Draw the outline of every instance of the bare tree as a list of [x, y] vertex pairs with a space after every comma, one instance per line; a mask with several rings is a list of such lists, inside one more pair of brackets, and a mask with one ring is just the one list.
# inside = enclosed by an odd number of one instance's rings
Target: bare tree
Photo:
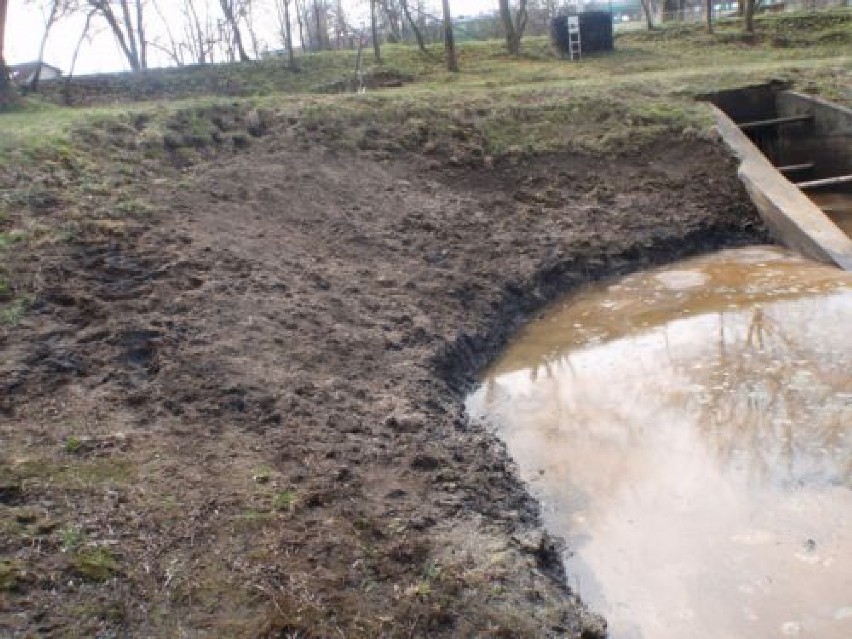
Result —
[[347, 28], [345, 15], [342, 4], [342, 0], [336, 0], [335, 19], [334, 23], [335, 27], [335, 49], [340, 50], [347, 34]]
[[507, 44], [507, 48], [510, 55], [517, 56], [520, 54], [520, 44], [527, 21], [527, 0], [518, 0], [518, 9], [513, 19], [509, 0], [499, 0], [499, 8], [504, 27]]
[[747, 33], [754, 34], [754, 17], [757, 6], [757, 0], [743, 0], [744, 6], [744, 31]]
[[80, 37], [74, 50], [70, 67], [64, 83], [64, 101], [66, 106], [72, 106], [71, 93], [71, 84], [74, 74], [79, 53], [82, 46], [90, 31], [92, 19], [98, 10], [93, 8], [88, 11]]
[[371, 20], [371, 34], [375, 61], [377, 64], [381, 64], [381, 54], [377, 14], [377, 0], [370, 0]]
[[300, 2], [300, 0], [294, 0], [295, 4], [301, 49], [304, 52], [307, 46], [305, 38], [305, 13], [304, 2]]
[[325, 49], [325, 40], [322, 33], [323, 29], [322, 20], [325, 8], [323, 3], [318, 0], [313, 0], [314, 19], [316, 27], [316, 42], [315, 46], [319, 50]]
[[157, 41], [148, 42], [150, 46], [159, 50], [166, 54], [177, 66], [183, 66], [185, 63], [185, 53], [188, 47], [186, 43], [177, 40], [171, 27], [170, 22], [162, 12], [158, 0], [152, 0], [154, 8], [160, 18], [168, 39], [168, 45], [162, 45]]
[[458, 72], [459, 70], [456, 52], [451, 12], [449, 0], [442, 0], [443, 20], [443, 26], [445, 49], [447, 67], [450, 72]]
[[254, 14], [254, 2], [251, 0], [242, 0], [242, 4], [240, 14], [243, 18], [248, 31], [252, 46], [252, 49], [255, 59], [259, 59], [261, 54], [260, 47], [260, 41], [257, 35]]
[[216, 25], [209, 13], [209, 8], [205, 2], [205, 13], [201, 14], [197, 9], [194, 0], [185, 0], [184, 5], [185, 34], [187, 45], [195, 62], [199, 64], [205, 64], [213, 61], [213, 54], [216, 46], [220, 41], [217, 35]]
[[4, 56], [5, 46], [5, 32], [8, 4], [8, 0], [0, 0], [0, 107], [8, 105], [14, 101], [14, 94]]
[[714, 33], [713, 14], [713, 0], [705, 0], [706, 26], [707, 30], [710, 34]]
[[276, 0], [275, 4], [279, 22], [279, 29], [282, 40], [286, 50], [289, 68], [295, 70], [296, 66], [292, 38], [290, 11], [290, 4], [291, 0]]
[[402, 40], [400, 24], [400, 12], [398, 7], [394, 4], [394, 0], [379, 0], [385, 24], [389, 33], [387, 37], [390, 42], [398, 43]]
[[56, 22], [68, 12], [73, 9], [73, 3], [69, 0], [46, 0], [40, 4], [45, 18], [45, 26], [40, 43], [38, 58], [38, 64], [31, 80], [29, 89], [36, 92], [40, 80], [46, 45], [51, 31]]
[[651, 4], [651, 0], [640, 0], [642, 8], [643, 13], [646, 21], [647, 27], [650, 31], [654, 29], [653, 16], [653, 8]]
[[133, 71], [138, 71], [147, 68], [147, 44], [144, 27], [144, 0], [134, 0], [136, 12], [136, 19], [135, 24], [131, 14], [130, 0], [117, 0], [121, 13], [120, 18], [116, 13], [113, 7], [113, 0], [88, 0], [87, 3], [94, 12], [102, 16], [109, 26], [121, 50]]
[[425, 54], [428, 53], [422, 33], [415, 20], [414, 20], [409, 7], [408, 0], [400, 0], [400, 5], [404, 15], [417, 41], [419, 50]]
[[227, 27], [229, 29], [234, 49], [238, 54], [241, 62], [248, 62], [250, 59], [244, 47], [235, 9], [236, 4], [235, 0], [220, 0], [220, 3]]

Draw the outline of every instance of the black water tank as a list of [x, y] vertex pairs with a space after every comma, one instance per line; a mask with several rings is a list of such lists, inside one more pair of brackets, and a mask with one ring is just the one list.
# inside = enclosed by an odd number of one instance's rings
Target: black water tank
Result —
[[577, 14], [571, 14], [555, 17], [551, 22], [551, 34], [554, 45], [565, 58], [570, 56], [568, 29], [568, 15], [578, 15], [581, 46], [581, 55], [613, 51], [614, 46], [612, 13], [605, 11], [588, 11]]

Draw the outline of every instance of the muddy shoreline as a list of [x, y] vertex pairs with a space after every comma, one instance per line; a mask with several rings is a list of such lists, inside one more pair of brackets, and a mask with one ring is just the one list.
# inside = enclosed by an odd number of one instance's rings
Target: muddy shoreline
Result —
[[[569, 155], [501, 159], [492, 166], [459, 167], [416, 156], [387, 161], [319, 148], [300, 151], [273, 137], [248, 152], [193, 167], [177, 181], [150, 189], [154, 218], [32, 259], [28, 267], [43, 274], [33, 311], [0, 338], [4, 350], [2, 422], [4, 509], [11, 522], [1, 549], [6, 558], [0, 627], [11, 635], [69, 636], [70, 624], [104, 636], [336, 636], [597, 636], [602, 626], [567, 592], [557, 542], [540, 532], [537, 503], [526, 493], [500, 441], [465, 419], [461, 401], [478, 373], [522, 322], [558, 296], [585, 282], [719, 248], [765, 241], [765, 233], [738, 182], [731, 159], [710, 141], [665, 142], [641, 156], [601, 157]], [[105, 570], [93, 571], [85, 559], [96, 551], [111, 557]], [[76, 544], [68, 544], [69, 530], [80, 530]]]

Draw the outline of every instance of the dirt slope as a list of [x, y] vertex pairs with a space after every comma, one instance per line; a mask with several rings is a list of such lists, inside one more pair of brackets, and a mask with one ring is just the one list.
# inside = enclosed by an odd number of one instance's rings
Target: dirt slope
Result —
[[269, 138], [248, 152], [191, 169], [179, 182], [146, 186], [157, 211], [148, 222], [127, 225], [61, 252], [30, 257], [43, 282], [33, 309], [16, 328], [3, 329], [0, 371], [0, 554], [0, 636], [197, 637], [344, 637], [597, 636], [601, 622], [584, 612], [563, 586], [558, 544], [537, 531], [537, 505], [526, 495], [498, 441], [466, 423], [460, 403], [476, 372], [523, 318], [559, 293], [583, 281], [722, 245], [753, 241], [763, 235], [723, 153], [707, 142], [671, 142], [632, 156], [606, 159], [575, 156], [504, 159], [492, 167], [463, 168], [431, 164], [417, 157], [377, 163], [370, 155], [294, 150], [287, 140]]

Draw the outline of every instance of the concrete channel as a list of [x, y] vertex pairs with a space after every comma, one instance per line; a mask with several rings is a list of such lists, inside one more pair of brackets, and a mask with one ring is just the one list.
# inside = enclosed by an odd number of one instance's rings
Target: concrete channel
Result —
[[701, 96], [711, 102], [720, 134], [727, 145], [740, 160], [739, 176], [767, 225], [781, 243], [813, 259], [833, 264], [845, 270], [852, 270], [852, 240], [847, 233], [852, 229], [852, 110], [816, 97], [789, 91], [784, 83], [775, 82]]

